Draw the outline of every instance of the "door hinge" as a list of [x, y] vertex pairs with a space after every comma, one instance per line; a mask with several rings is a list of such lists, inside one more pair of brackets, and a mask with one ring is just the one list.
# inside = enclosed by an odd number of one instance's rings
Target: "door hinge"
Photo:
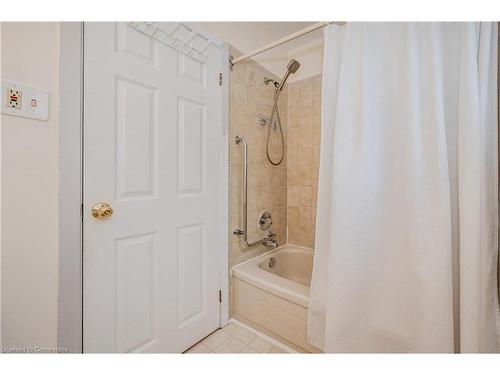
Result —
[[219, 290], [219, 301], [221, 304], [222, 300], [222, 292], [223, 291]]
[[81, 203], [80, 208], [80, 212], [81, 220], [83, 220], [84, 216], [84, 208], [83, 203]]
[[219, 86], [222, 86], [223, 74], [221, 73], [219, 73]]

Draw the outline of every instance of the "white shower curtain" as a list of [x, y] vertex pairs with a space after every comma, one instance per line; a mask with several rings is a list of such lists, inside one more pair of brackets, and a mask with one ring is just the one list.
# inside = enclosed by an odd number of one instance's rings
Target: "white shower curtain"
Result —
[[316, 244], [309, 308], [308, 336], [311, 344], [329, 352], [500, 352], [500, 322], [497, 287], [498, 224], [497, 215], [497, 52], [497, 23], [348, 23], [342, 26], [332, 25], [325, 30], [320, 171], [318, 197]]

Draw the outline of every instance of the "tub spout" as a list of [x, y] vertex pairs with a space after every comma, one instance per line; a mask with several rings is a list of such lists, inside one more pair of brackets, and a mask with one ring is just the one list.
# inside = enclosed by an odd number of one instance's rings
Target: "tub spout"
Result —
[[274, 249], [278, 247], [278, 243], [276, 238], [277, 236], [273, 232], [269, 231], [267, 238], [264, 239], [262, 243], [262, 244], [268, 248]]
[[277, 248], [278, 244], [276, 240], [264, 240], [262, 244], [268, 248], [273, 249]]

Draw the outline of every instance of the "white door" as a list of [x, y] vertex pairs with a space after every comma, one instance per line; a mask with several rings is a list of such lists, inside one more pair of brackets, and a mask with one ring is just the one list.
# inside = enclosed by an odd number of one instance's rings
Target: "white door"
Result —
[[[227, 189], [221, 170], [222, 130], [222, 89], [218, 82], [222, 59], [221, 45], [210, 45], [208, 59], [201, 63], [154, 39], [137, 31], [125, 23], [86, 23], [84, 30], [84, 317], [83, 325], [84, 352], [181, 352], [220, 326], [220, 255], [226, 244], [220, 231], [222, 211], [221, 192]], [[90, 209], [98, 202], [108, 203], [115, 212], [107, 218], [94, 218]]]

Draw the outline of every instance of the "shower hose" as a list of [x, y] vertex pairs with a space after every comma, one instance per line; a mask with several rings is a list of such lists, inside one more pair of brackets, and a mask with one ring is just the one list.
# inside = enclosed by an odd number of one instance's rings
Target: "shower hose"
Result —
[[[278, 103], [279, 96], [281, 91], [276, 88], [274, 96], [274, 102], [271, 114], [268, 128], [267, 133], [267, 138], [266, 151], [267, 157], [270, 163], [274, 165], [278, 165], [282, 163], [285, 153], [285, 145], [283, 132], [281, 120], [279, 112]], [[276, 117], [276, 125], [274, 128], [278, 127], [280, 132], [281, 144], [281, 156], [277, 162], [273, 161], [270, 154], [270, 143], [271, 129], [273, 126], [273, 122]]]

